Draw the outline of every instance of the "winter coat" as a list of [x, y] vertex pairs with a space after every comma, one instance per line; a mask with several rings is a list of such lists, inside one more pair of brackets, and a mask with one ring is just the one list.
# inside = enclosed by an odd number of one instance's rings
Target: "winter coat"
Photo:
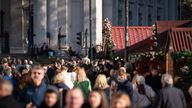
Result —
[[155, 97], [155, 93], [151, 87], [145, 84], [144, 83], [145, 94], [141, 94], [139, 93], [137, 88], [135, 84], [134, 87], [134, 88], [136, 92], [135, 94], [137, 95], [137, 100], [136, 105], [133, 105], [137, 108], [148, 108], [148, 106], [152, 106], [152, 105], [154, 102]]
[[84, 80], [86, 81], [79, 82], [75, 81], [74, 86], [74, 88], [80, 88], [83, 93], [84, 99], [86, 100], [88, 98], [89, 94], [92, 89], [91, 87], [91, 83], [89, 79]]
[[6, 96], [8, 97], [4, 97], [0, 99], [0, 108], [22, 108], [18, 102], [12, 97], [10, 96]]
[[24, 99], [23, 100], [25, 104], [28, 104], [30, 102], [34, 103], [32, 104], [38, 107], [41, 105], [44, 99], [44, 96], [48, 86], [45, 82], [41, 82], [43, 83], [38, 87], [34, 86], [34, 84], [29, 84], [26, 89], [23, 90], [25, 90], [23, 96]]
[[186, 103], [185, 98], [183, 93], [180, 89], [170, 86], [163, 88], [158, 92], [156, 101], [155, 106], [155, 108], [186, 108]]

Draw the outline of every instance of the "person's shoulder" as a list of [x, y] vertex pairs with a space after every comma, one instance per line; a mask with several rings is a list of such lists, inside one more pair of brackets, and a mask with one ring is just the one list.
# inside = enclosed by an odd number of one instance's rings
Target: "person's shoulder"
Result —
[[127, 79], [128, 80], [124, 81], [123, 85], [127, 85], [132, 86], [134, 85]]
[[180, 89], [176, 87], [173, 87], [175, 90], [176, 91], [181, 94], [183, 94], [183, 91]]
[[15, 108], [21, 108], [21, 105], [12, 97], [10, 97], [10, 101], [8, 101], [13, 103], [11, 104], [15, 106]]
[[80, 82], [84, 85], [89, 85], [91, 83], [89, 79], [87, 79], [82, 82]]
[[104, 89], [104, 90], [108, 92], [110, 92], [110, 86], [109, 86]]
[[34, 84], [33, 86], [32, 81], [30, 81], [24, 88], [24, 90], [33, 89], [34, 88]]
[[70, 89], [66, 84], [62, 83], [58, 83], [58, 84], [53, 85], [57, 87], [57, 88], [61, 88], [65, 90], [69, 90]]
[[90, 81], [87, 77], [84, 81], [86, 82], [90, 82]]
[[2, 104], [1, 102], [2, 105], [7, 107], [8, 108], [22, 108], [20, 104], [11, 96], [10, 96], [6, 97], [6, 98]]
[[166, 93], [178, 91], [180, 89], [178, 89], [174, 87], [164, 87], [158, 91], [161, 93]]
[[152, 87], [146, 84], [145, 87], [147, 90], [153, 90]]
[[163, 94], [165, 90], [165, 88], [161, 88], [161, 89], [157, 91], [157, 94]]

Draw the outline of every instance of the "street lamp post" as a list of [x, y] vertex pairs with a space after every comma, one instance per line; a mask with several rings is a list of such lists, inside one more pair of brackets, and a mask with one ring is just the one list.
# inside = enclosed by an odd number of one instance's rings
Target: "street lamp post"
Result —
[[88, 36], [87, 38], [88, 30], [87, 28], [85, 31], [84, 39], [85, 37], [85, 55], [87, 55], [87, 45], [88, 47], [87, 43], [88, 39], [87, 41]]
[[93, 56], [92, 45], [92, 9], [90, 8], [92, 8], [91, 4], [91, 0], [89, 0], [89, 18], [90, 22], [89, 22], [90, 36], [90, 59], [93, 60]]
[[0, 19], [1, 17], [0, 21], [1, 25], [0, 24], [1, 28], [1, 33], [0, 34], [3, 35], [4, 31], [4, 11], [2, 9], [0, 12]]
[[28, 11], [29, 22], [28, 27], [28, 38], [29, 42], [28, 49], [28, 53], [31, 54], [33, 47], [34, 42], [33, 37], [34, 36], [33, 31], [33, 10], [31, 2], [31, 0], [29, 0], [28, 3], [29, 4]]
[[129, 54], [128, 49], [128, 39], [129, 41], [128, 36], [128, 0], [125, 0], [125, 44], [124, 57], [125, 61], [128, 61], [128, 52]]

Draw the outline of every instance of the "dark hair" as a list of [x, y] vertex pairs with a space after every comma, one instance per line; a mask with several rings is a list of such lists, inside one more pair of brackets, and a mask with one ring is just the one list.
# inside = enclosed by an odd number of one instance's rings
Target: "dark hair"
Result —
[[144, 84], [137, 84], [137, 86], [139, 94], [141, 94], [145, 95], [146, 93]]
[[58, 88], [54, 87], [56, 86], [51, 86], [51, 84], [47, 89], [45, 93], [45, 94], [54, 93], [57, 95], [57, 99], [59, 96], [59, 92]]
[[93, 92], [96, 92], [100, 94], [101, 98], [101, 102], [98, 108], [108, 108], [108, 104], [105, 93], [104, 92], [104, 91], [97, 89], [95, 89], [91, 91], [90, 94]]
[[[46, 97], [46, 94], [50, 94], [53, 93], [57, 95], [57, 101], [55, 104], [52, 108], [60, 108], [59, 93], [58, 89], [55, 86], [49, 86], [48, 89], [46, 90], [46, 92], [45, 92], [45, 97]], [[48, 108], [47, 104], [45, 103], [45, 100], [44, 100], [44, 102], [42, 103], [40, 108]], [[44, 99], [45, 99], [45, 98]]]

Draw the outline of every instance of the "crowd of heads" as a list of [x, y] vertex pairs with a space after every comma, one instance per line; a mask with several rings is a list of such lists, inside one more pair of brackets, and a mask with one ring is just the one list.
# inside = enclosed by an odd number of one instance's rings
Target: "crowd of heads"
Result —
[[[11, 96], [19, 103], [21, 107], [30, 108], [150, 108], [154, 107], [155, 108], [160, 104], [158, 98], [159, 90], [168, 87], [173, 87], [173, 80], [172, 75], [168, 74], [158, 74], [158, 70], [153, 68], [146, 72], [143, 73], [139, 72], [138, 65], [129, 62], [106, 60], [95, 60], [91, 62], [88, 57], [80, 59], [78, 58], [72, 58], [69, 60], [59, 59], [49, 64], [39, 64], [27, 59], [24, 60], [12, 58], [10, 57], [3, 58], [1, 63], [0, 74], [1, 78], [0, 83], [0, 106], [3, 97]], [[190, 88], [188, 93], [192, 94], [192, 89]], [[181, 108], [186, 107], [185, 102]]]

